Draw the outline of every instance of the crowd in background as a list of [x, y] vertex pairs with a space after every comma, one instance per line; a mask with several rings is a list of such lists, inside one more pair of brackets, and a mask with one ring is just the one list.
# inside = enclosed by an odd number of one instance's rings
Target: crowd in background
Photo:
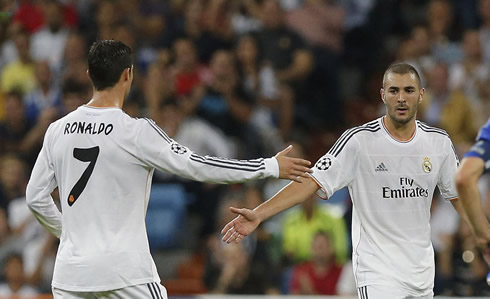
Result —
[[[315, 161], [326, 152], [345, 129], [375, 119], [385, 112], [379, 93], [384, 69], [395, 61], [409, 62], [419, 70], [426, 92], [417, 117], [428, 124], [445, 129], [451, 137], [460, 158], [473, 142], [479, 127], [490, 117], [490, 0], [111, 0], [20, 0], [2, 2], [0, 17], [0, 266], [0, 295], [12, 292], [27, 294], [49, 293], [57, 242], [36, 223], [25, 203], [25, 187], [49, 124], [90, 100], [92, 90], [87, 74], [86, 56], [91, 43], [99, 39], [118, 39], [130, 46], [134, 54], [134, 83], [122, 109], [132, 117], [151, 117], [174, 139], [198, 153], [230, 158], [254, 158], [271, 156], [288, 144], [296, 144], [294, 155]], [[274, 180], [244, 185], [225, 186], [190, 182], [156, 171], [153, 184], [176, 183], [184, 187], [189, 199], [186, 204], [188, 217], [198, 220], [198, 229], [186, 237], [195, 239], [192, 250], [196, 256], [188, 265], [191, 278], [200, 282], [199, 291], [238, 294], [356, 294], [351, 264], [350, 224], [351, 206], [348, 191], [342, 190], [326, 202], [314, 198], [266, 223], [240, 244], [226, 245], [220, 241], [219, 230], [231, 217], [228, 206], [254, 207], [271, 196], [288, 182]], [[432, 240], [436, 254], [436, 295], [490, 295], [485, 279], [488, 269], [479, 254], [470, 232], [448, 203], [435, 196], [432, 207]], [[170, 291], [185, 292], [186, 277], [162, 277]], [[481, 183], [483, 207], [490, 217], [490, 181], [486, 177]]]

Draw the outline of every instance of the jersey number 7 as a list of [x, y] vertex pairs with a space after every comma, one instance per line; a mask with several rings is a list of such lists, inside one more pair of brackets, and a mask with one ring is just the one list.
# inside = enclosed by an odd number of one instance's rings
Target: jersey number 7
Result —
[[92, 173], [100, 151], [99, 146], [89, 148], [74, 148], [73, 153], [74, 158], [83, 162], [90, 162], [88, 166], [85, 170], [80, 178], [76, 183], [70, 192], [68, 198], [68, 205], [72, 206], [78, 198], [85, 188], [90, 177]]

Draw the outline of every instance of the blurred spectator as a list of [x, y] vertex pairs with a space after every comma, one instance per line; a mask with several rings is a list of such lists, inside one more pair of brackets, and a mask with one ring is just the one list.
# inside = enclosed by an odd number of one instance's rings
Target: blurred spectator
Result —
[[82, 83], [72, 80], [66, 80], [63, 85], [62, 90], [61, 116], [65, 115], [75, 110], [80, 106], [88, 102], [91, 96], [91, 92], [88, 86]]
[[284, 216], [282, 232], [283, 242], [283, 253], [291, 262], [296, 263], [306, 261], [311, 259], [313, 254], [311, 246], [313, 238], [318, 231], [323, 231], [327, 233], [331, 236], [335, 255], [337, 263], [341, 265], [346, 261], [348, 253], [347, 236], [346, 227], [342, 215], [337, 215], [334, 210], [327, 205], [318, 203], [318, 198], [316, 195], [301, 204], [301, 208], [293, 209]]
[[80, 82], [80, 83], [89, 84], [89, 80], [86, 73], [87, 67], [87, 46], [85, 36], [80, 33], [72, 32], [68, 35], [64, 51], [63, 61], [61, 69], [61, 73], [60, 80], [55, 82], [59, 87], [61, 80], [72, 80]]
[[17, 254], [13, 254], [8, 257], [5, 269], [6, 282], [1, 284], [0, 285], [0, 296], [10, 296], [14, 295], [23, 296], [32, 296], [38, 294], [37, 290], [27, 284], [26, 277], [23, 268], [23, 260], [21, 256]]
[[2, 142], [0, 145], [0, 153], [11, 152], [22, 154], [29, 164], [33, 164], [41, 147], [44, 134], [50, 123], [56, 119], [58, 112], [56, 108], [50, 107], [46, 107], [39, 115], [36, 123], [30, 123], [27, 118], [26, 109], [23, 102], [21, 93], [17, 91], [10, 91], [5, 97], [6, 116], [3, 122], [0, 122], [0, 135]]
[[323, 48], [331, 51], [337, 53], [341, 52], [343, 45], [343, 28], [345, 16], [344, 8], [330, 1], [316, 0], [305, 0], [303, 4], [298, 8], [287, 13], [286, 20], [287, 26], [300, 35], [306, 42], [312, 46]]
[[488, 266], [483, 259], [468, 225], [464, 221], [460, 221], [459, 229], [454, 241], [455, 247], [453, 259], [453, 268], [454, 279], [451, 285], [453, 291], [451, 295], [460, 296], [490, 296], [490, 289], [486, 281], [486, 275], [488, 272]]
[[257, 133], [253, 127], [249, 123], [253, 107], [253, 99], [248, 96], [240, 85], [235, 63], [234, 58], [229, 51], [219, 50], [214, 53], [210, 65], [211, 77], [200, 94], [193, 95], [186, 103], [185, 110], [190, 115], [194, 113], [199, 117], [208, 122], [212, 125], [222, 129], [226, 135], [234, 138], [239, 144], [243, 144], [247, 146], [247, 151], [238, 154], [254, 157], [260, 156], [260, 141], [257, 137]]
[[205, 81], [209, 79], [209, 75], [205, 67], [199, 62], [196, 50], [192, 40], [186, 38], [176, 39], [173, 45], [173, 50], [175, 61], [173, 65], [173, 70], [175, 78], [174, 81], [175, 86], [174, 89], [177, 97], [184, 96], [189, 96], [194, 90], [197, 87]]
[[482, 48], [482, 53], [485, 64], [490, 64], [490, 0], [479, 0], [479, 14], [481, 18], [480, 35], [480, 40]]
[[231, 25], [235, 34], [239, 35], [248, 34], [252, 32], [260, 30], [262, 27], [260, 20], [260, 10], [259, 6], [257, 2], [253, 0], [241, 0], [239, 1], [232, 1], [232, 8]]
[[414, 66], [418, 70], [420, 77], [421, 75], [422, 86], [427, 86], [426, 78], [429, 71], [435, 64], [434, 58], [431, 54], [431, 43], [427, 26], [422, 25], [417, 25], [412, 28], [408, 39], [400, 44], [397, 60], [406, 62]]
[[37, 82], [37, 88], [30, 92], [24, 97], [24, 101], [26, 109], [27, 119], [28, 123], [36, 123], [41, 112], [46, 108], [51, 107], [57, 109], [59, 108], [61, 99], [61, 92], [59, 86], [55, 84], [48, 61], [40, 61], [36, 63], [35, 73]]
[[43, 7], [43, 15], [45, 20], [45, 24], [42, 29], [32, 35], [31, 40], [31, 55], [33, 59], [37, 61], [44, 60], [48, 60], [51, 68], [55, 75], [58, 76], [62, 65], [63, 56], [65, 45], [68, 35], [68, 30], [64, 24], [63, 5], [56, 0], [44, 0]]
[[337, 295], [337, 285], [343, 268], [335, 260], [335, 251], [332, 240], [327, 233], [320, 231], [314, 234], [311, 246], [312, 258], [305, 262], [294, 267], [290, 287], [290, 294], [301, 295]]
[[220, 129], [209, 124], [201, 119], [192, 116], [186, 117], [181, 107], [180, 108], [176, 99], [166, 99], [161, 105], [159, 115], [155, 120], [168, 135], [181, 144], [193, 149], [197, 154], [204, 155], [208, 155], [226, 158], [235, 158], [235, 150], [232, 143], [223, 133]]
[[0, 155], [9, 152], [18, 152], [21, 146], [23, 140], [33, 125], [27, 121], [25, 107], [23, 103], [21, 91], [14, 90], [7, 93], [4, 98], [5, 112], [5, 118], [0, 124], [0, 140], [3, 140], [0, 144]]
[[[207, 287], [212, 293], [225, 294], [264, 294], [276, 292], [274, 288], [271, 289], [270, 278], [274, 271], [269, 265], [269, 259], [266, 252], [267, 243], [260, 236], [261, 232], [259, 230], [243, 242], [236, 244], [225, 244], [220, 239], [220, 234], [217, 233], [209, 238], [208, 243], [209, 252], [206, 263], [204, 280]], [[229, 206], [236, 204], [240, 206], [250, 206], [256, 203], [256, 198], [245, 195], [249, 192], [243, 190], [236, 192], [231, 192], [226, 195], [218, 210], [219, 211], [217, 225], [219, 229], [229, 220], [235, 216], [229, 211]]]
[[[47, 22], [46, 17], [43, 12], [45, 2], [49, 2], [49, 0], [43, 0], [39, 1], [33, 0], [23, 0], [19, 1], [19, 5], [16, 10], [13, 18], [13, 22], [21, 24], [31, 34], [36, 32], [41, 29], [43, 25]], [[75, 7], [66, 3], [69, 1], [65, 1], [57, 0], [66, 4], [62, 5], [63, 11], [63, 21], [67, 26], [71, 27], [75, 27], [78, 23], [78, 15]], [[78, 1], [81, 2], [87, 2], [85, 1]]]
[[28, 92], [34, 89], [36, 85], [35, 72], [35, 67], [30, 54], [30, 46], [29, 37], [26, 31], [20, 29], [13, 37], [13, 38], [18, 55], [18, 59], [6, 65], [2, 72], [0, 84], [2, 92], [8, 92], [14, 89], [19, 89], [24, 93]]
[[240, 77], [242, 87], [249, 97], [256, 99], [256, 103], [251, 120], [254, 126], [258, 128], [266, 144], [271, 148], [274, 153], [278, 146], [282, 148], [281, 140], [274, 140], [274, 136], [277, 136], [277, 128], [283, 138], [289, 138], [293, 124], [294, 108], [294, 98], [287, 90], [280, 87], [274, 72], [270, 64], [262, 64], [259, 60], [259, 51], [257, 42], [253, 35], [245, 35], [239, 38], [235, 51], [237, 61], [237, 66]]
[[452, 90], [461, 90], [470, 101], [472, 105], [473, 110], [476, 111], [480, 109], [480, 101], [478, 91], [480, 84], [488, 78], [490, 77], [490, 65], [484, 63], [481, 46], [479, 32], [475, 30], [466, 30], [463, 35], [463, 42], [464, 58], [462, 62], [452, 65], [449, 70], [449, 85]]
[[473, 114], [471, 104], [465, 95], [459, 91], [451, 91], [449, 87], [449, 81], [448, 66], [444, 63], [437, 63], [430, 71], [428, 78], [428, 85], [425, 96], [420, 108], [419, 114], [419, 118], [431, 125], [439, 127], [447, 131], [455, 145], [456, 148], [463, 147], [467, 144], [472, 143], [477, 133], [476, 123], [474, 119], [468, 116]]
[[10, 154], [1, 156], [0, 163], [0, 207], [6, 211], [8, 206], [10, 202], [17, 198], [23, 197], [25, 194], [25, 189], [27, 184], [28, 174], [28, 170], [25, 162], [17, 156], [13, 154]]
[[431, 0], [428, 6], [427, 13], [427, 18], [429, 33], [432, 45], [432, 54], [438, 61], [442, 61], [448, 64], [452, 64], [461, 61], [463, 56], [463, 53], [461, 48], [457, 42], [461, 37], [461, 31], [454, 17], [453, 8], [451, 2], [448, 0]]
[[311, 53], [306, 47], [301, 37], [286, 27], [284, 12], [276, 0], [265, 0], [261, 7], [261, 18], [264, 28], [255, 34], [259, 45], [260, 62], [272, 66], [280, 88], [289, 93], [295, 103], [296, 111], [296, 115], [301, 121], [309, 123], [319, 111], [315, 111], [309, 107], [310, 103], [305, 98], [306, 87], [305, 80], [310, 74], [313, 66], [313, 58]]
[[[192, 40], [196, 46], [199, 60], [204, 63], [208, 63], [216, 50], [221, 49], [227, 49], [231, 48], [231, 40], [227, 40], [232, 36], [227, 36], [230, 31], [226, 20], [223, 28], [217, 28], [216, 23], [218, 16], [214, 13], [222, 13], [217, 11], [223, 9], [223, 5], [226, 6], [228, 1], [217, 0], [208, 1], [207, 6], [200, 0], [190, 0], [185, 3], [182, 23], [178, 25], [170, 32], [166, 32], [166, 37], [163, 43], [166, 47], [170, 47], [176, 39], [184, 37]], [[213, 29], [218, 30], [218, 32], [213, 31]]]
[[43, 14], [42, 9], [39, 4], [40, 1], [30, 0], [23, 0], [19, 2], [19, 6], [16, 11], [13, 19], [13, 23], [19, 23], [23, 27], [31, 34], [37, 31], [41, 28], [44, 23], [44, 18]]

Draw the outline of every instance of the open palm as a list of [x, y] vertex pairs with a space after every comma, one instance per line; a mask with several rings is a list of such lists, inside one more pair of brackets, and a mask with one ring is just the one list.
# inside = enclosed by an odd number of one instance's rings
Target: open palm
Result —
[[229, 209], [234, 213], [239, 215], [223, 227], [221, 232], [223, 236], [222, 240], [228, 243], [241, 241], [243, 238], [251, 233], [257, 228], [261, 221], [258, 216], [256, 211], [244, 208], [240, 209], [232, 207]]

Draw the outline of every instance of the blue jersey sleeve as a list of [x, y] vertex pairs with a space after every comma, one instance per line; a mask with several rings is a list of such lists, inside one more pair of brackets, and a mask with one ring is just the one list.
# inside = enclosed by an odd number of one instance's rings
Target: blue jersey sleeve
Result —
[[479, 141], [479, 140], [483, 140], [490, 141], [490, 118], [485, 125], [481, 128], [476, 140]]
[[484, 161], [485, 165], [485, 172], [489, 172], [490, 170], [490, 140], [483, 139], [479, 139], [473, 146], [464, 156], [465, 157], [476, 157], [480, 158]]

